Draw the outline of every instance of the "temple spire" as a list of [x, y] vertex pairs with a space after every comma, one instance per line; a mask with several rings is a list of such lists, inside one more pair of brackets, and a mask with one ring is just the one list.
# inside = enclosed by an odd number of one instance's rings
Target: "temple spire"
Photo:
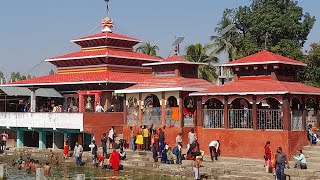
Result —
[[106, 16], [103, 20], [102, 18], [101, 24], [102, 28], [102, 32], [112, 32], [113, 25], [113, 21], [112, 19], [108, 17], [109, 13], [109, 0], [103, 0], [106, 2], [107, 16], [107, 18]]

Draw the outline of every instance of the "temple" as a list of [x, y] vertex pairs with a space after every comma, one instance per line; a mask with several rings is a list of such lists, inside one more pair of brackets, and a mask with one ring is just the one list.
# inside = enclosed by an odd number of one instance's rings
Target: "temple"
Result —
[[[87, 147], [91, 139], [100, 139], [103, 133], [108, 132], [111, 126], [115, 126], [118, 135], [122, 134], [123, 139], [129, 140], [130, 134], [129, 127], [136, 129], [143, 125], [152, 125], [163, 128], [166, 135], [166, 142], [171, 145], [175, 145], [175, 138], [179, 132], [183, 132], [183, 141], [185, 146], [188, 141], [188, 133], [192, 127], [196, 130], [201, 149], [208, 153], [208, 144], [213, 140], [219, 139], [222, 147], [221, 156], [263, 158], [262, 150], [266, 141], [271, 141], [274, 147], [281, 146], [290, 155], [307, 143], [305, 130], [308, 124], [319, 125], [320, 113], [319, 109], [320, 89], [299, 83], [297, 79], [297, 72], [303, 69], [307, 64], [269, 52], [265, 50], [223, 65], [234, 75], [233, 81], [225, 83], [229, 76], [221, 76], [220, 87], [198, 77], [198, 68], [207, 64], [188, 61], [176, 54], [164, 59], [139, 53], [133, 51], [133, 47], [142, 41], [134, 38], [112, 32], [112, 20], [106, 17], [102, 22], [103, 32], [70, 41], [80, 46], [80, 51], [51, 58], [45, 60], [57, 67], [57, 73], [50, 75], [5, 84], [0, 86], [1, 97], [6, 97], [0, 115], [0, 125], [2, 129], [10, 130], [15, 138], [14, 142], [17, 147], [28, 146], [62, 148], [64, 138], [71, 136], [71, 146], [78, 142]], [[12, 94], [10, 88], [23, 88], [25, 101], [21, 101], [16, 94]], [[96, 112], [96, 107], [101, 105], [106, 112]], [[56, 96], [52, 95], [54, 89]]]

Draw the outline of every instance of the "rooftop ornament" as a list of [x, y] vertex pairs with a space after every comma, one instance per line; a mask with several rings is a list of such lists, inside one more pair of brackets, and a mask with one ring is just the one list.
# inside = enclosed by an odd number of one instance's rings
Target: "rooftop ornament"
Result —
[[112, 32], [112, 30], [111, 30], [113, 27], [113, 20], [111, 18], [107, 17], [103, 19], [102, 19], [101, 23], [102, 29], [103, 27], [102, 32]]

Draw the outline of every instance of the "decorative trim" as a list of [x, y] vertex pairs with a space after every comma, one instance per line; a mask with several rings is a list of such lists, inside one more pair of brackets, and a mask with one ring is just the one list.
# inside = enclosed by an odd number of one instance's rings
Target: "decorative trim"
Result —
[[157, 92], [174, 91], [202, 91], [208, 89], [206, 88], [196, 88], [180, 87], [177, 87], [173, 88], [158, 88], [142, 89], [127, 89], [119, 90], [115, 90], [115, 93], [136, 93], [149, 92], [149, 93], [153, 92]]
[[200, 93], [202, 92], [195, 93], [191, 93], [190, 96], [203, 96], [220, 95], [261, 95], [268, 94], [266, 95], [281, 94], [296, 94], [301, 95], [305, 94], [310, 95], [320, 95], [320, 92], [318, 93], [299, 92], [280, 91], [275, 91], [273, 92], [233, 92], [217, 93]]
[[226, 67], [235, 66], [250, 65], [254, 65], [263, 64], [261, 65], [268, 64], [277, 64], [275, 63], [284, 64], [288, 64], [302, 66], [307, 66], [307, 64], [303, 63], [295, 63], [291, 62], [277, 61], [267, 61], [263, 62], [255, 62], [245, 63], [241, 63], [223, 64], [222, 66]]
[[203, 63], [189, 62], [185, 61], [187, 62], [181, 61], [172, 61], [168, 62], [164, 62], [152, 63], [146, 63], [141, 65], [144, 66], [150, 66], [159, 65], [174, 64], [186, 64], [201, 65], [208, 65], [208, 63]]

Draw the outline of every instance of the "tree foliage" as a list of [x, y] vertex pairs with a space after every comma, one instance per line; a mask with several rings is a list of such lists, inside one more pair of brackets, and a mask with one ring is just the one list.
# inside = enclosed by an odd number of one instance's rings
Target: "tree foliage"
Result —
[[137, 53], [138, 52], [142, 52], [141, 53], [153, 56], [157, 56], [157, 51], [159, 51], [159, 47], [155, 45], [153, 45], [149, 42], [148, 42], [146, 43], [145, 43], [136, 48]]
[[[235, 28], [228, 32], [224, 36], [220, 37], [225, 40], [224, 44], [228, 44], [229, 48], [223, 48], [228, 51], [228, 54], [234, 55], [238, 58], [246, 56], [257, 52], [263, 49], [266, 49], [275, 53], [296, 59], [303, 59], [303, 54], [301, 50], [315, 22], [315, 17], [310, 15], [309, 13], [304, 13], [302, 7], [298, 6], [296, 1], [290, 0], [252, 0], [251, 6], [241, 6], [235, 9], [226, 9], [221, 20], [218, 25], [217, 31], [222, 29], [232, 22], [236, 24]], [[212, 38], [215, 44], [218, 38]], [[234, 52], [230, 51], [232, 48]]]
[[21, 75], [21, 73], [19, 72], [12, 72], [10, 78], [13, 82], [21, 80], [30, 79], [32, 78], [31, 75], [27, 74], [29, 75]]
[[199, 43], [195, 44], [188, 45], [185, 49], [185, 53], [186, 53], [184, 56], [185, 59], [192, 62], [206, 63], [209, 65], [204, 65], [199, 67], [198, 70], [198, 74], [199, 78], [201, 78], [211, 82], [213, 82], [217, 77], [216, 73], [215, 68], [212, 64], [218, 61], [218, 58], [212, 55], [208, 55], [208, 51], [213, 47], [210, 45], [203, 45]]
[[320, 87], [320, 43], [313, 43], [310, 45], [310, 49], [307, 53], [305, 63], [307, 63], [307, 67], [300, 73], [299, 74], [299, 79], [304, 82], [311, 85], [318, 87]]
[[49, 72], [49, 75], [54, 74], [55, 74], [55, 72], [52, 68]]
[[0, 72], [0, 80], [1, 78], [4, 84], [6, 80], [5, 77], [4, 73], [1, 71]]

